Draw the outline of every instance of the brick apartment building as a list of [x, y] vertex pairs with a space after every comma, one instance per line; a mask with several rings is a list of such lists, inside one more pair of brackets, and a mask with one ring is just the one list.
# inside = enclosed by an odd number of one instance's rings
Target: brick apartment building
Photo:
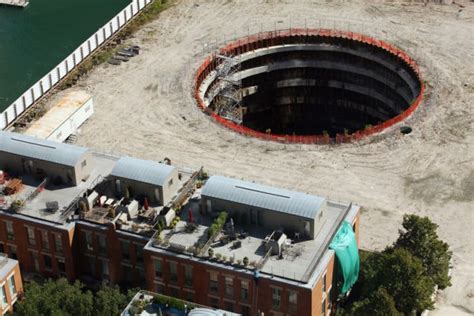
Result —
[[[0, 189], [6, 194], [0, 197], [0, 251], [19, 261], [22, 271], [49, 277], [64, 276], [71, 280], [80, 279], [90, 284], [104, 281], [125, 286], [137, 286], [155, 292], [246, 315], [328, 315], [338, 292], [335, 274], [336, 254], [328, 246], [344, 221], [352, 226], [358, 244], [360, 207], [349, 203], [340, 203], [305, 194], [217, 176], [205, 179], [201, 170], [193, 172], [178, 169], [169, 165], [126, 157], [114, 157], [95, 153], [87, 149], [0, 131]], [[227, 216], [223, 223], [218, 220], [225, 210]]]
[[13, 305], [17, 300], [18, 296], [22, 294], [23, 290], [23, 286], [22, 281], [21, 274], [18, 261], [13, 259], [7, 258], [3, 253], [0, 257], [0, 284], [1, 300], [0, 311], [2, 315], [13, 310]]

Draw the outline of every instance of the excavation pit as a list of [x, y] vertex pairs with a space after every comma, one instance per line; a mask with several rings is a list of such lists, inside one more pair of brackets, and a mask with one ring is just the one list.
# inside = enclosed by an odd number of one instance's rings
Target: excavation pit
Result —
[[292, 30], [262, 33], [232, 42], [208, 58], [200, 67], [196, 76], [195, 96], [199, 106], [212, 116], [214, 120], [242, 134], [277, 141], [305, 143], [349, 142], [381, 131], [404, 120], [413, 113], [422, 100], [424, 88], [417, 65], [405, 52], [385, 42], [356, 33], [325, 30], [292, 29]]

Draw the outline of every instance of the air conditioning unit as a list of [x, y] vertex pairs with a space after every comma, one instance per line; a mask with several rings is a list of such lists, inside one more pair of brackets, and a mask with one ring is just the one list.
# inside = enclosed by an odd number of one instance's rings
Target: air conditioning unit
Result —
[[46, 202], [46, 208], [48, 212], [54, 213], [59, 210], [59, 205], [58, 201], [50, 201]]

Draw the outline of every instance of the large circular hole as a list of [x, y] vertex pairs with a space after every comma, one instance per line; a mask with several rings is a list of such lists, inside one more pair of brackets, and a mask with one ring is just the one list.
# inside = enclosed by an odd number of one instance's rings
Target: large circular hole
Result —
[[342, 135], [350, 140], [379, 131], [388, 126], [403, 120], [412, 113], [422, 98], [423, 86], [415, 63], [405, 53], [391, 45], [362, 35], [325, 30], [291, 30], [286, 32], [274, 32], [257, 35], [231, 43], [209, 58], [198, 71], [196, 87], [196, 97], [200, 106], [210, 112], [216, 120], [235, 130], [255, 136], [267, 135], [286, 140], [330, 139]]

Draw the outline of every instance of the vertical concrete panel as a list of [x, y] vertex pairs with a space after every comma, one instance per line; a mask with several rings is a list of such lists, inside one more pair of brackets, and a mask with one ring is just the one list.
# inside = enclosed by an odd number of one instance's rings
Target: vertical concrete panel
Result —
[[46, 93], [51, 87], [50, 74], [48, 74], [41, 79], [43, 88], [43, 93]]
[[111, 22], [112, 32], [114, 33], [118, 30], [119, 26], [117, 20], [117, 18], [114, 18]]
[[33, 102], [31, 94], [29, 90], [28, 91], [24, 93], [25, 105], [27, 107], [29, 107], [32, 103]]
[[133, 0], [135, 1], [131, 3], [132, 15], [134, 15], [138, 12], [137, 8], [138, 4], [137, 5], [138, 0]]
[[126, 15], [126, 21], [128, 21], [133, 15], [133, 10], [132, 12], [133, 8], [132, 10], [133, 3], [132, 3], [128, 6], [127, 6], [125, 11]]
[[39, 84], [39, 82], [38, 82], [31, 88], [32, 94], [33, 92], [33, 97], [34, 101], [38, 99], [38, 98], [42, 96], [41, 88]]
[[97, 44], [96, 42], [97, 46], [96, 47], [100, 45], [102, 42], [103, 44], [104, 39], [104, 35], [103, 28], [102, 28], [96, 33], [97, 37], [96, 35]]
[[103, 28], [104, 30], [104, 35], [105, 39], [108, 39], [111, 35], [110, 24], [108, 24]]
[[4, 130], [3, 129], [7, 126], [6, 116], [5, 118], [6, 113], [1, 113], [4, 114], [0, 116], [0, 129]]
[[72, 54], [68, 56], [66, 60], [67, 66], [67, 72], [71, 71], [75, 66], [73, 56], [73, 54]]
[[124, 10], [120, 12], [117, 17], [118, 26], [120, 27], [124, 25], [126, 19], [125, 18], [125, 13], [126, 11]]
[[49, 86], [50, 88], [54, 85], [53, 84], [52, 76], [55, 71], [55, 69], [53, 69], [48, 75]]
[[9, 124], [16, 118], [14, 106], [12, 105], [10, 105], [7, 109], [6, 111], [7, 115], [7, 119], [8, 119], [7, 123]]
[[57, 67], [53, 69], [50, 73], [51, 82], [51, 86], [55, 85], [58, 81], [59, 77], [58, 79], [58, 69]]
[[19, 115], [24, 111], [24, 109], [21, 103], [21, 100], [20, 102], [16, 102], [14, 103], [16, 115], [18, 116]]
[[66, 64], [67, 63], [63, 62], [58, 66], [59, 72], [59, 79], [62, 79], [66, 74], [67, 73]]
[[75, 65], [79, 64], [82, 60], [83, 59], [82, 56], [82, 46], [79, 46], [75, 51], [73, 57], [74, 55], [74, 59]]
[[96, 32], [91, 38], [90, 43], [90, 51], [91, 53], [96, 49], [97, 45], [97, 40], [98, 36]]

